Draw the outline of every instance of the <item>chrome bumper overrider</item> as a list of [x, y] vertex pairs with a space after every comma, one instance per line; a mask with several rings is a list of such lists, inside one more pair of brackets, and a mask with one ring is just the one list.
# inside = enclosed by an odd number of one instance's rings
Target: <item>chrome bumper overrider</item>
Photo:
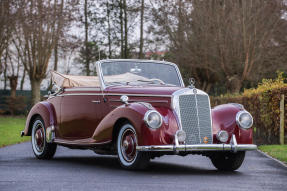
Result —
[[138, 146], [136, 147], [137, 151], [230, 151], [234, 152], [241, 151], [245, 151], [256, 150], [257, 148], [257, 146], [253, 144], [237, 144], [234, 134], [230, 143], [231, 144], [206, 144], [186, 145], [181, 145], [177, 144], [173, 145], [160, 145], [142, 146]]

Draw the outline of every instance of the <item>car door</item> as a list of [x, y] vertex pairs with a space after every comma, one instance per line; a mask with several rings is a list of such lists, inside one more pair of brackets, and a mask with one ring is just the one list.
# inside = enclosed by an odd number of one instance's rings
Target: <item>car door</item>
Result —
[[61, 104], [61, 117], [60, 132], [62, 137], [68, 139], [73, 140], [89, 138], [92, 136], [101, 119], [100, 103], [101, 103], [100, 99], [101, 97], [99, 89], [93, 88], [91, 92], [89, 88], [84, 89], [89, 91], [83, 91], [79, 88], [72, 88], [67, 92], [65, 92], [61, 95], [63, 96]]

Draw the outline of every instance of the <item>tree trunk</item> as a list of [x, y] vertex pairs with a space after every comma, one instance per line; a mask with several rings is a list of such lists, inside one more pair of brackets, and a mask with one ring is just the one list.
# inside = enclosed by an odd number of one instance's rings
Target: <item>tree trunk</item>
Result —
[[24, 68], [23, 70], [23, 74], [20, 84], [20, 90], [23, 91], [23, 88], [25, 80], [26, 72]]
[[10, 84], [10, 97], [12, 98], [16, 98], [16, 91], [18, 79], [18, 76], [15, 76], [13, 75], [8, 77]]
[[57, 41], [54, 48], [54, 66], [53, 70], [56, 71], [57, 71], [58, 65], [58, 39]]
[[[53, 70], [56, 71], [57, 71], [58, 65], [58, 39], [57, 41], [54, 48], [54, 65]], [[47, 91], [51, 90], [52, 86], [52, 80], [51, 78], [49, 85], [47, 89]]]
[[40, 101], [41, 97], [40, 98], [41, 93], [40, 91], [40, 87], [42, 80], [40, 80], [30, 79], [31, 83], [32, 99], [32, 105], [34, 105]]
[[125, 35], [124, 40], [125, 40], [124, 49], [124, 58], [128, 58], [128, 32], [127, 21], [128, 23], [127, 18], [127, 9], [126, 0], [123, 0], [124, 6], [123, 4], [124, 8], [124, 26], [125, 32], [124, 30]]
[[119, 15], [120, 19], [120, 23], [121, 37], [120, 42], [121, 46], [120, 44], [121, 48], [121, 58], [125, 57], [124, 56], [124, 51], [123, 40], [124, 42], [123, 35], [123, 5], [122, 1], [124, 0], [120, 0], [120, 17]]
[[4, 77], [4, 90], [8, 89], [7, 88], [7, 64], [5, 61], [4, 66], [4, 73], [3, 71]]
[[86, 75], [88, 76], [90, 75], [90, 71], [89, 64], [90, 66], [89, 59], [89, 52], [88, 48], [89, 50], [88, 43], [88, 9], [87, 0], [85, 0], [84, 7], [84, 18], [85, 34], [85, 61]]
[[140, 20], [141, 18], [140, 23], [140, 46], [139, 50], [140, 48], [139, 55], [139, 59], [142, 59], [143, 57], [143, 27], [144, 11], [144, 0], [142, 0], [141, 3], [141, 16]]
[[228, 78], [228, 87], [227, 85], [229, 92], [230, 93], [234, 94], [235, 93], [239, 93], [242, 85], [242, 83], [240, 79], [237, 75], [234, 75]]
[[111, 48], [111, 34], [110, 19], [110, 8], [109, 1], [107, 1], [106, 5], [107, 11], [107, 15], [108, 29], [108, 45], [109, 57], [110, 59], [112, 55]]
[[[0, 76], [3, 72], [3, 67], [1, 63], [0, 64]], [[0, 49], [0, 58], [2, 58], [2, 54]]]

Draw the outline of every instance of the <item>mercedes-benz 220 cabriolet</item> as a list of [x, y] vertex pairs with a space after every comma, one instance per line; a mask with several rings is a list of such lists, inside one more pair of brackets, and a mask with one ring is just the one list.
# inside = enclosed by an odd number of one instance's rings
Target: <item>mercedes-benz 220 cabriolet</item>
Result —
[[209, 157], [216, 168], [220, 170], [235, 170], [240, 167], [245, 157], [245, 151], [258, 149], [252, 142], [252, 129], [253, 119], [249, 112], [241, 105], [232, 103], [217, 106], [211, 109], [209, 97], [206, 93], [196, 88], [192, 84], [186, 88], [178, 68], [175, 64], [162, 61], [138, 60], [103, 60], [96, 63], [96, 76], [79, 76], [65, 75], [52, 71], [52, 79], [54, 83], [53, 91], [49, 95], [48, 99], [34, 105], [28, 116], [22, 136], [31, 136], [32, 148], [36, 157], [40, 159], [51, 159], [54, 155], [58, 144], [63, 146], [75, 149], [90, 149], [99, 154], [108, 154], [117, 155], [121, 166], [128, 169], [136, 169], [146, 167], [150, 159], [166, 155], [180, 155], [199, 154]]

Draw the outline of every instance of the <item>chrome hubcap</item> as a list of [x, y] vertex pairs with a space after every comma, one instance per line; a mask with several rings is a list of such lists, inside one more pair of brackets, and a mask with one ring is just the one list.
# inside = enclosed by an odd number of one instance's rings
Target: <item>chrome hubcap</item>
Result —
[[41, 124], [38, 124], [36, 128], [34, 136], [35, 136], [34, 143], [35, 147], [38, 152], [42, 152], [44, 148], [44, 129]]
[[133, 160], [135, 160], [134, 159], [136, 155], [136, 139], [135, 135], [133, 131], [129, 129], [128, 129], [123, 133], [121, 141], [121, 151], [123, 156], [125, 160], [129, 162]]

